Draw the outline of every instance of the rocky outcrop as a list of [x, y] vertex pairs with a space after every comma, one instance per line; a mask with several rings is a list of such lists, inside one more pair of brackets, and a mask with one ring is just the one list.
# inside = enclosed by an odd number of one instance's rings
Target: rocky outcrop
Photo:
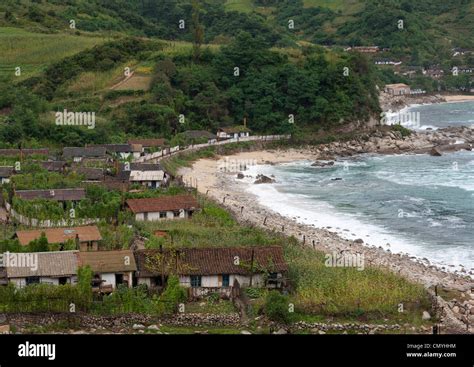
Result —
[[275, 181], [275, 180], [271, 178], [261, 174], [259, 174], [258, 176], [257, 174], [256, 181], [255, 180], [254, 184], [259, 184], [274, 183]]

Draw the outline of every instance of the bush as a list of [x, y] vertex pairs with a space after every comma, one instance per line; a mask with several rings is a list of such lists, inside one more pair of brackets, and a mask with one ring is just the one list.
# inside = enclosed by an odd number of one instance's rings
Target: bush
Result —
[[288, 297], [283, 295], [277, 291], [270, 291], [267, 296], [265, 302], [264, 310], [266, 315], [270, 320], [287, 324], [290, 322], [290, 315], [288, 307], [289, 302]]
[[165, 312], [172, 313], [176, 312], [178, 304], [187, 301], [187, 294], [186, 289], [179, 284], [179, 278], [173, 275], [168, 278], [167, 286], [160, 298], [160, 303], [162, 301]]

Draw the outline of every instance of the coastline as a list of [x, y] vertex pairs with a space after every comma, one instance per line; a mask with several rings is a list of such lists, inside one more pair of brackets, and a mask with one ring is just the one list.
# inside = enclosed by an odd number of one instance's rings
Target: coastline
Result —
[[474, 95], [459, 95], [437, 94], [430, 95], [408, 96], [404, 95], [398, 96], [392, 96], [382, 91], [379, 98], [381, 108], [384, 113], [389, 111], [396, 112], [412, 107], [420, 105], [426, 105], [442, 103], [456, 103], [474, 101]]
[[[198, 161], [190, 168], [181, 168], [180, 173], [187, 182], [197, 182], [198, 191], [220, 203], [230, 210], [239, 222], [281, 232], [284, 226], [284, 234], [288, 236], [294, 236], [302, 242], [305, 237], [305, 244], [312, 246], [314, 241], [314, 248], [325, 252], [342, 251], [364, 254], [366, 260], [370, 266], [379, 266], [384, 267], [411, 280], [422, 284], [428, 288], [435, 285], [439, 285], [445, 288], [461, 291], [467, 291], [474, 283], [472, 270], [470, 279], [467, 270], [451, 272], [433, 264], [427, 258], [421, 259], [406, 253], [393, 253], [380, 247], [370, 246], [341, 237], [337, 233], [312, 225], [300, 223], [296, 218], [286, 217], [260, 204], [256, 196], [245, 190], [246, 185], [235, 179], [237, 172], [228, 173], [218, 172], [219, 159], [203, 159]], [[239, 153], [226, 158], [246, 161], [253, 160], [257, 165], [266, 164], [278, 164], [301, 160], [318, 160], [318, 154], [312, 150], [299, 150], [277, 151], [262, 151]]]

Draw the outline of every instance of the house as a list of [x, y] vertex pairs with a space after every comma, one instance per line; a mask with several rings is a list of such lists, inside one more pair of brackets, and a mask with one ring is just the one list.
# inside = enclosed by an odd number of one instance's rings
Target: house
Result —
[[113, 156], [118, 157], [122, 159], [128, 159], [131, 154], [135, 158], [139, 158], [141, 154], [143, 149], [141, 145], [135, 144], [104, 144], [102, 145], [95, 145], [95, 147], [105, 147], [107, 153]]
[[152, 221], [190, 218], [192, 215], [199, 207], [197, 200], [191, 195], [176, 195], [174, 196], [166, 196], [155, 198], [131, 199], [127, 200], [126, 204], [133, 214], [134, 214], [137, 221]]
[[78, 167], [73, 169], [72, 170], [72, 171], [80, 175], [84, 176], [84, 178], [83, 182], [99, 182], [103, 180], [104, 178], [104, 170], [100, 168]]
[[64, 161], [43, 161], [45, 162], [40, 162], [41, 167], [44, 169], [45, 169], [50, 172], [54, 172], [63, 173], [65, 170], [67, 163]]
[[281, 288], [285, 286], [288, 266], [284, 258], [282, 248], [277, 246], [270, 246], [266, 247], [224, 247], [190, 248], [138, 250], [135, 253], [138, 270], [136, 274], [138, 284], [144, 284], [151, 288], [162, 287], [169, 275], [174, 274], [179, 276], [180, 285], [190, 288], [190, 296], [197, 297], [216, 292], [229, 297], [232, 291], [233, 286], [238, 284], [244, 287], [254, 287]]
[[395, 96], [398, 95], [403, 95], [410, 94], [410, 87], [407, 85], [402, 83], [398, 83], [396, 84], [387, 84], [385, 87], [385, 92]]
[[98, 251], [99, 243], [102, 239], [100, 232], [97, 226], [93, 225], [85, 226], [65, 228], [50, 228], [38, 230], [21, 230], [16, 232], [15, 237], [18, 238], [20, 244], [24, 246], [35, 240], [40, 238], [43, 232], [49, 243], [56, 243], [62, 245], [71, 240], [76, 242], [76, 250], [85, 251]]
[[217, 136], [207, 131], [203, 130], [188, 130], [182, 133], [188, 143], [196, 144], [203, 143], [213, 144], [217, 142]]
[[63, 158], [67, 160], [71, 160], [75, 162], [80, 162], [84, 159], [106, 159], [106, 153], [107, 151], [105, 147], [99, 146], [91, 146], [87, 147], [67, 147], [63, 148]]
[[444, 76], [444, 70], [438, 67], [430, 67], [432, 68], [424, 69], [422, 70], [422, 74], [435, 80], [440, 79]]
[[166, 147], [166, 143], [165, 139], [159, 138], [148, 138], [146, 139], [130, 139], [128, 140], [128, 144], [135, 145], [140, 145], [143, 149], [154, 150], [162, 150]]
[[162, 166], [158, 164], [136, 163], [128, 163], [126, 164], [121, 164], [118, 171], [117, 177], [124, 181], [128, 180], [132, 184], [139, 184], [146, 187], [152, 188], [156, 188], [164, 186], [167, 184], [171, 176], [167, 174]]
[[80, 252], [78, 254], [78, 263], [79, 267], [86, 266], [90, 266], [90, 267], [94, 274], [94, 279], [101, 284], [100, 288], [108, 289], [111, 291], [121, 284], [125, 284], [129, 287], [133, 287], [133, 274], [137, 269], [134, 255], [131, 250], [116, 250], [112, 251]]
[[247, 127], [242, 125], [237, 125], [239, 126], [229, 127], [219, 128], [217, 134], [218, 138], [223, 139], [234, 139], [251, 136], [250, 135], [250, 131]]
[[71, 189], [61, 189], [39, 190], [15, 190], [14, 195], [24, 200], [34, 200], [38, 199], [53, 200], [63, 202], [71, 201], [76, 202], [84, 199], [86, 195], [85, 189], [81, 188], [75, 188]]
[[78, 266], [77, 255], [77, 251], [63, 251], [59, 252], [47, 252], [25, 253], [3, 253], [3, 264], [6, 270], [6, 276], [8, 281], [18, 287], [22, 287], [33, 284], [43, 283], [55, 285], [72, 284], [77, 283], [77, 270]]
[[4, 166], [2, 167], [0, 167], [0, 184], [2, 184], [10, 182], [10, 178], [14, 173], [14, 167]]

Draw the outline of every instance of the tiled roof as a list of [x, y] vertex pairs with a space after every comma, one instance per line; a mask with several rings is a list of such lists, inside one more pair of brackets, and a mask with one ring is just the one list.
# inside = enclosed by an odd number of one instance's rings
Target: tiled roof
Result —
[[148, 139], [131, 139], [127, 142], [130, 144], [138, 144], [145, 148], [152, 147], [158, 147], [165, 146], [165, 139], [154, 139], [150, 138]]
[[127, 204], [133, 213], [155, 212], [166, 211], [171, 211], [183, 209], [192, 209], [200, 207], [197, 201], [192, 195], [177, 195], [175, 196], [165, 196], [157, 198], [131, 199], [127, 200]]
[[81, 200], [85, 198], [85, 189], [81, 188], [77, 188], [73, 189], [61, 189], [39, 190], [16, 190], [14, 194], [24, 200], [45, 199], [60, 201], [76, 201]]
[[86, 226], [66, 228], [53, 228], [37, 230], [29, 230], [17, 231], [16, 234], [21, 245], [28, 245], [32, 241], [41, 237], [41, 234], [44, 233], [49, 243], [64, 243], [68, 240], [74, 240], [78, 234], [80, 242], [97, 241], [102, 239], [101, 235], [97, 226], [92, 225], [90, 226]]
[[119, 250], [115, 251], [99, 251], [81, 252], [78, 254], [79, 262], [79, 266], [85, 266], [89, 265], [94, 272], [103, 273], [108, 273], [132, 271], [136, 271], [137, 267], [133, 253], [131, 250]]
[[0, 167], [0, 177], [4, 178], [8, 178], [9, 177], [13, 174], [14, 170], [14, 167], [2, 166], [4, 167]]
[[58, 172], [63, 170], [66, 164], [66, 162], [64, 161], [46, 161], [40, 163], [43, 168], [49, 171], [54, 171]]
[[139, 171], [133, 170], [131, 171], [130, 172], [130, 181], [134, 182], [149, 181], [162, 181], [164, 178], [164, 171]]
[[129, 153], [133, 151], [133, 149], [131, 145], [129, 144], [105, 144], [101, 145], [96, 145], [93, 147], [105, 147], [108, 153]]
[[103, 179], [104, 174], [103, 169], [99, 168], [79, 167], [72, 170], [76, 172], [76, 173], [85, 176], [85, 179], [91, 181], [99, 181]]
[[98, 146], [92, 146], [90, 147], [67, 147], [63, 148], [63, 157], [67, 159], [76, 157], [93, 158], [98, 158], [106, 156], [106, 148]]
[[[129, 166], [131, 172], [131, 170], [140, 171], [160, 171], [158, 170], [164, 171], [163, 167], [160, 164], [156, 163], [130, 163]], [[120, 171], [124, 171], [125, 167], [125, 164], [121, 163], [123, 164], [120, 164]]]
[[135, 252], [140, 277], [147, 277], [161, 275], [162, 269], [165, 275], [172, 273], [180, 275], [207, 275], [230, 274], [249, 275], [251, 267], [252, 251], [254, 251], [254, 260], [253, 273], [276, 272], [284, 272], [288, 271], [288, 266], [284, 258], [282, 248], [277, 246], [268, 246], [266, 247], [227, 247], [193, 248], [165, 249], [161, 253], [159, 249], [147, 250], [139, 250]]
[[[71, 276], [77, 274], [77, 268], [78, 264], [76, 255], [78, 251], [61, 251], [59, 252], [48, 252], [26, 253], [9, 253], [10, 258], [15, 256], [17, 265], [12, 264], [13, 259], [10, 260], [10, 265], [6, 263], [7, 278], [18, 278], [34, 276], [56, 277], [65, 276]], [[36, 265], [38, 269], [34, 270], [34, 265]], [[27, 260], [22, 262], [21, 259]], [[4, 255], [4, 263], [6, 260]]]

